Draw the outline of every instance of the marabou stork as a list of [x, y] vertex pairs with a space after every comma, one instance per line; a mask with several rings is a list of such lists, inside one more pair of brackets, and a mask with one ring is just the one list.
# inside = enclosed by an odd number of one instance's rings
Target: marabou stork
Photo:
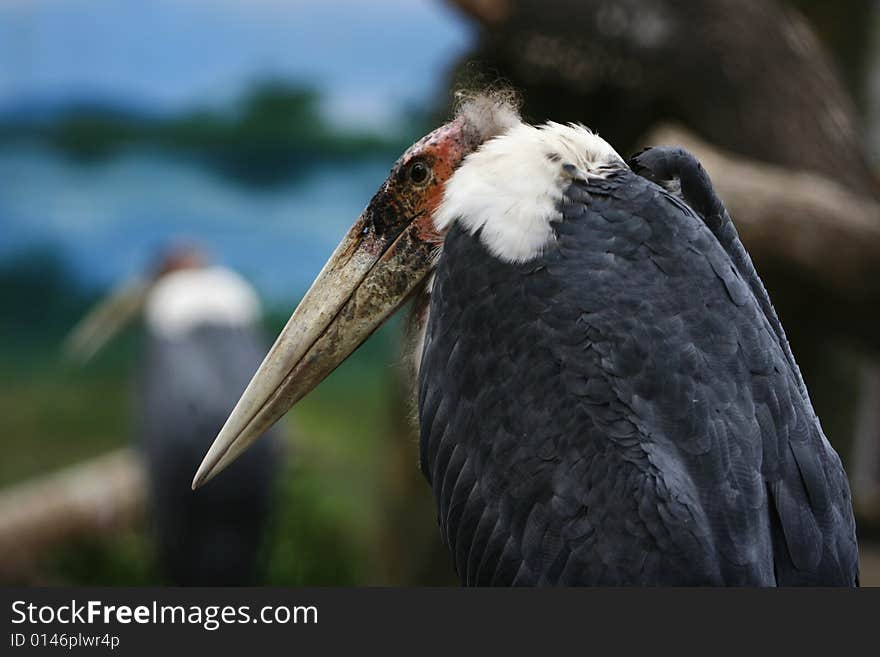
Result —
[[729, 217], [697, 160], [682, 150], [659, 148], [640, 153], [627, 165], [609, 144], [579, 124], [530, 126], [506, 103], [486, 95], [470, 99], [453, 120], [410, 146], [332, 256], [279, 337], [206, 456], [193, 484], [198, 487], [227, 465], [353, 351], [409, 297], [420, 296], [416, 316], [424, 331], [417, 347], [421, 470], [433, 488], [441, 533], [463, 582], [476, 585], [857, 585], [857, 548], [848, 482], [838, 456], [825, 438], [778, 318]]
[[261, 310], [257, 294], [244, 279], [230, 269], [207, 265], [197, 249], [177, 247], [165, 254], [147, 280], [124, 284], [91, 311], [72, 332], [67, 347], [76, 360], [86, 361], [129, 320], [143, 313], [146, 327], [146, 343], [142, 355], [136, 402], [137, 437], [147, 465], [150, 510], [153, 519], [159, 564], [171, 581], [178, 585], [241, 585], [254, 583], [258, 573], [258, 556], [266, 534], [276, 471], [277, 438], [271, 437], [232, 467], [229, 480], [222, 479], [193, 496], [189, 486], [193, 469], [220, 428], [265, 350], [260, 328]]

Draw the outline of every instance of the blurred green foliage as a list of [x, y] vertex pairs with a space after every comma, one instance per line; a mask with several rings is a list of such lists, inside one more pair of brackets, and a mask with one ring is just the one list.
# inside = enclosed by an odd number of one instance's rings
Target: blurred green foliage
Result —
[[248, 95], [232, 110], [198, 109], [189, 113], [169, 118], [148, 116], [115, 108], [84, 105], [72, 107], [49, 120], [8, 119], [0, 124], [0, 144], [35, 142], [51, 145], [67, 155], [82, 161], [99, 160], [133, 146], [160, 149], [191, 157], [241, 182], [266, 184], [301, 175], [317, 165], [344, 160], [348, 162], [369, 157], [383, 157], [392, 161], [423, 129], [424, 118], [411, 112], [391, 137], [371, 132], [342, 130], [328, 123], [321, 114], [321, 96], [310, 88], [268, 81], [254, 86]]

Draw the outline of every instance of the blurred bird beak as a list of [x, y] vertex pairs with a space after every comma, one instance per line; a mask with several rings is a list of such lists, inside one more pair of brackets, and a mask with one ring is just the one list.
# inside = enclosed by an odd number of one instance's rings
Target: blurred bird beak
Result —
[[226, 467], [296, 403], [322, 381], [404, 303], [431, 269], [434, 247], [421, 236], [420, 221], [414, 220], [392, 230], [376, 231], [376, 225], [387, 225], [389, 216], [398, 214], [381, 189], [338, 246], [282, 331], [206, 455], [193, 481], [194, 490]]
[[130, 322], [140, 314], [146, 301], [150, 286], [149, 282], [134, 278], [125, 282], [118, 286], [94, 306], [89, 311], [73, 328], [64, 341], [64, 352], [66, 357], [80, 365], [85, 364], [104, 346]]

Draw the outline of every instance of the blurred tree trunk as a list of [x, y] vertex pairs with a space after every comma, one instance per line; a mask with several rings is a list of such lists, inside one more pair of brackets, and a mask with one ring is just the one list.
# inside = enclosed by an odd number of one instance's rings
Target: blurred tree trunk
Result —
[[524, 95], [524, 115], [530, 120], [584, 120], [625, 154], [658, 120], [677, 122], [724, 149], [764, 161], [825, 174], [860, 192], [878, 194], [877, 182], [861, 147], [862, 131], [856, 110], [825, 51], [802, 16], [772, 0], [449, 0], [483, 27], [476, 50], [467, 54], [455, 75], [455, 85], [502, 76]]
[[792, 4], [804, 13], [823, 42], [830, 51], [839, 72], [850, 93], [855, 100], [860, 112], [864, 117], [867, 101], [867, 81], [871, 63], [869, 57], [873, 35], [876, 30], [877, 4], [875, 0], [848, 0], [835, 2], [827, 0], [792, 0]]

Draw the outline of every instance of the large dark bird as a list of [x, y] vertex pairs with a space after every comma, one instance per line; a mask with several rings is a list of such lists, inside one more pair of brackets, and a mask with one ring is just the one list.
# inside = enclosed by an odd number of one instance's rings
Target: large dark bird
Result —
[[130, 319], [143, 312], [147, 332], [139, 370], [136, 403], [136, 434], [147, 465], [150, 504], [160, 565], [171, 581], [178, 585], [242, 585], [255, 583], [270, 512], [276, 468], [277, 440], [274, 436], [257, 446], [230, 469], [230, 477], [221, 479], [193, 496], [190, 486], [192, 472], [224, 421], [259, 362], [265, 348], [260, 329], [261, 311], [257, 294], [239, 275], [225, 268], [207, 265], [195, 248], [176, 248], [164, 255], [153, 274], [146, 281], [125, 284], [87, 316], [73, 332], [68, 347], [79, 360], [87, 359]]
[[700, 165], [688, 153], [667, 149], [647, 150], [627, 165], [607, 143], [580, 125], [525, 125], [506, 104], [486, 97], [467, 102], [455, 120], [426, 136], [406, 152], [329, 261], [287, 325], [207, 455], [193, 485], [211, 478], [330, 372], [410, 296], [419, 295], [415, 314], [425, 330], [419, 348], [420, 467], [434, 490], [441, 533], [466, 584], [575, 585], [856, 585], [858, 577], [855, 531], [848, 485], [840, 460], [824, 436], [776, 314], [728, 216]]

